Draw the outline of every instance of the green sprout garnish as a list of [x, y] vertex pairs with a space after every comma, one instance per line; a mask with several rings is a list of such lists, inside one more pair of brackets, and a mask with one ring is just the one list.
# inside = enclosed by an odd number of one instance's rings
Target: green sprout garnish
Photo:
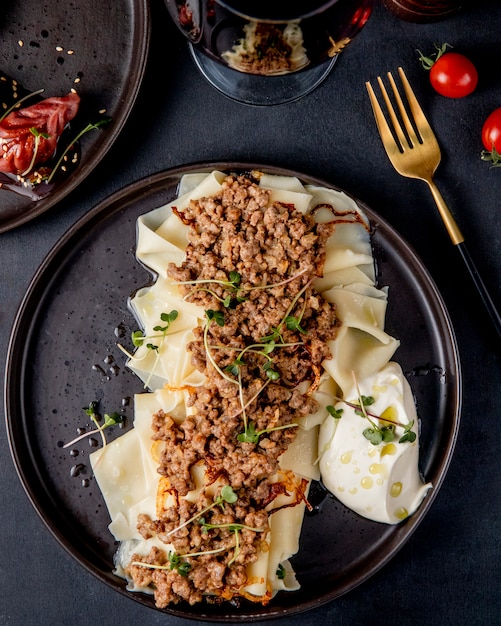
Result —
[[[178, 312], [174, 310], [168, 313], [161, 313], [160, 317], [161, 321], [166, 323], [163, 325], [157, 325], [153, 327], [153, 331], [158, 334], [146, 336], [141, 330], [134, 331], [131, 335], [132, 342], [135, 347], [139, 347], [143, 345], [145, 340], [155, 339], [159, 339], [161, 344], [165, 338], [171, 325], [178, 317]], [[155, 344], [150, 341], [145, 345], [149, 350], [158, 351], [159, 349], [159, 345]]]
[[230, 271], [229, 276], [229, 280], [207, 279], [199, 279], [191, 281], [179, 281], [174, 284], [181, 285], [193, 285], [216, 284], [231, 291], [226, 297], [222, 298], [209, 288], [205, 287], [197, 287], [185, 296], [187, 297], [198, 291], [205, 291], [222, 303], [225, 308], [235, 308], [236, 304], [243, 302], [247, 299], [243, 294], [247, 291], [264, 290], [279, 287], [284, 285], [304, 274], [307, 270], [305, 269], [297, 274], [277, 283], [247, 287], [241, 287], [241, 275], [236, 271]]
[[[411, 442], [415, 441], [416, 435], [411, 429], [414, 423], [413, 419], [409, 424], [402, 424], [385, 418], [380, 416], [376, 416], [367, 411], [366, 407], [372, 405], [375, 401], [372, 396], [367, 396], [359, 395], [359, 404], [352, 405], [355, 407], [358, 406], [355, 411], [356, 414], [368, 420], [371, 426], [363, 431], [363, 435], [368, 441], [374, 445], [382, 443], [388, 443], [394, 441], [395, 437], [395, 427], [400, 426], [404, 428], [404, 434], [397, 442], [402, 443], [406, 441]], [[383, 425], [379, 425], [374, 421], [373, 417], [386, 423]]]
[[0, 117], [0, 122], [2, 121], [13, 111], [20, 108], [22, 103], [28, 99], [37, 95], [43, 93], [44, 89], [40, 89], [35, 91], [28, 94], [22, 98], [17, 101], [4, 112]]
[[98, 403], [94, 401], [89, 404], [89, 406], [83, 409], [90, 418], [93, 423], [95, 424], [96, 428], [90, 431], [83, 433], [64, 445], [63, 448], [69, 447], [81, 440], [94, 434], [100, 433], [103, 444], [103, 448], [106, 447], [106, 441], [103, 430], [109, 427], [122, 423], [124, 419], [122, 415], [116, 412], [110, 415], [105, 413], [103, 417], [104, 421], [101, 425], [98, 420], [99, 415], [98, 412]]
[[29, 165], [25, 171], [20, 175], [23, 177], [27, 175], [32, 169], [35, 166], [39, 149], [41, 139], [48, 139], [51, 137], [46, 133], [41, 132], [35, 127], [31, 127], [29, 130], [31, 134], [35, 137], [34, 147], [32, 157]]
[[131, 565], [152, 569], [163, 570], [176, 570], [182, 577], [187, 577], [191, 570], [191, 566], [187, 561], [183, 561], [182, 559], [199, 556], [215, 554], [227, 551], [228, 547], [223, 547], [217, 549], [179, 555], [175, 552], [169, 551], [168, 560], [169, 558], [169, 563], [165, 565], [151, 564], [139, 561], [135, 561], [131, 562]]
[[250, 443], [254, 444], [258, 443], [260, 437], [265, 434], [275, 431], [282, 430], [289, 428], [293, 428], [298, 426], [298, 424], [294, 423], [289, 424], [256, 431], [255, 426], [251, 421], [246, 427], [243, 433], [239, 434], [237, 437], [238, 441], [245, 443]]
[[186, 577], [191, 569], [191, 565], [187, 561], [183, 561], [181, 557], [176, 552], [170, 551], [168, 555], [169, 561], [169, 566], [170, 570], [176, 570], [181, 576]]
[[338, 409], [331, 405], [327, 405], [326, 408], [329, 414], [335, 419], [340, 419], [344, 410], [342, 408]]
[[284, 580], [286, 576], [286, 572], [285, 567], [281, 564], [280, 563], [276, 571], [276, 575], [279, 580]]
[[217, 506], [220, 506], [223, 511], [225, 503], [232, 504], [238, 500], [238, 496], [230, 485], [224, 485], [222, 488], [219, 496], [209, 505], [192, 517], [174, 529], [168, 532], [166, 536], [170, 536], [201, 517], [208, 511]]
[[[166, 337], [171, 325], [178, 318], [178, 311], [173, 310], [169, 313], [161, 312], [160, 319], [165, 324], [159, 324], [153, 327], [154, 335], [145, 335], [143, 331], [139, 330], [131, 332], [131, 341], [135, 347], [141, 347], [145, 341], [147, 350], [142, 358], [146, 357], [149, 351], [155, 352], [156, 356], [154, 364], [150, 369], [150, 374], [143, 387], [147, 388], [156, 368], [160, 355], [160, 348]], [[128, 352], [120, 343], [116, 345], [129, 359], [133, 359], [134, 355]]]
[[300, 325], [301, 319], [293, 316], [287, 316], [285, 319], [285, 323], [286, 327], [289, 331], [303, 333], [301, 334], [306, 334], [306, 330], [303, 329]]
[[208, 321], [215, 321], [218, 326], [223, 327], [224, 327], [225, 321], [224, 313], [221, 311], [209, 309], [205, 312]]
[[235, 540], [234, 553], [227, 565], [230, 566], [237, 558], [239, 554], [239, 545], [240, 541], [239, 534], [241, 530], [247, 530], [255, 532], [264, 532], [264, 529], [251, 527], [244, 524], [232, 522], [221, 524], [211, 524], [205, 522], [204, 518], [200, 518], [200, 522], [203, 534], [212, 529], [220, 529], [226, 528], [234, 533]]
[[223, 298], [218, 295], [211, 289], [207, 287], [197, 287], [187, 294], [186, 298], [198, 291], [203, 291], [208, 293], [221, 303], [222, 303], [225, 308], [235, 308], [236, 304], [245, 301], [246, 298], [240, 295], [240, 289], [241, 275], [235, 271], [230, 271], [229, 276], [229, 280], [207, 279], [201, 279], [190, 281], [180, 281], [175, 284], [182, 285], [195, 285], [216, 284], [226, 289], [231, 290], [229, 294]]
[[[366, 409], [375, 402], [374, 396], [366, 396], [358, 392], [358, 402], [350, 402], [340, 398], [335, 398], [338, 402], [342, 402], [348, 406], [354, 409], [356, 414], [363, 418], [368, 420], [370, 426], [363, 431], [363, 435], [368, 441], [374, 445], [382, 443], [388, 443], [394, 441], [396, 436], [395, 431], [396, 427], [401, 427], [404, 431], [403, 435], [398, 439], [398, 443], [413, 442], [416, 440], [416, 434], [412, 429], [415, 420], [411, 420], [407, 425], [400, 422], [389, 418], [389, 417], [377, 415]], [[336, 409], [334, 406], [330, 405], [326, 407], [329, 414], [336, 419], [340, 419], [342, 416], [343, 409]], [[378, 420], [384, 424], [378, 424], [375, 420]]]
[[47, 179], [47, 184], [51, 182], [56, 172], [59, 168], [70, 149], [73, 147], [76, 142], [80, 140], [82, 136], [91, 131], [99, 128], [111, 122], [112, 117], [104, 117], [96, 123], [90, 123], [79, 132], [75, 137], [67, 146], [56, 163]]

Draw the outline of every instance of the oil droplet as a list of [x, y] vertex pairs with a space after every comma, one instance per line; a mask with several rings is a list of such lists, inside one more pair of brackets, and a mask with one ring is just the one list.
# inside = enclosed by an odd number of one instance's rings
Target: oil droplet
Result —
[[407, 510], [403, 507], [399, 507], [394, 513], [395, 517], [396, 517], [401, 520], [402, 520], [408, 517], [409, 514]]
[[382, 486], [384, 483], [384, 479], [380, 478], [378, 478], [377, 480], [376, 478], [376, 483], [378, 486]]
[[401, 494], [402, 488], [402, 483], [398, 481], [398, 482], [393, 483], [390, 488], [390, 494], [391, 496], [396, 498], [397, 497]]
[[398, 412], [396, 408], [392, 405], [389, 405], [380, 415], [380, 420], [387, 421], [398, 421]]
[[344, 493], [344, 487], [342, 486], [338, 486], [338, 489], [337, 490], [342, 493], [343, 491]]
[[384, 477], [388, 476], [387, 475], [387, 468], [385, 464], [379, 463], [372, 463], [369, 468], [369, 472], [372, 474], [380, 474]]
[[373, 448], [369, 450], [368, 455], [369, 457], [373, 457], [377, 455], [378, 451], [377, 448], [373, 447]]
[[342, 464], [349, 464], [351, 460], [352, 456], [352, 451], [350, 450], [346, 452], [341, 456], [340, 460]]
[[353, 488], [350, 488], [349, 493], [353, 495], [357, 493], [358, 491], [359, 490], [355, 487], [351, 487]]
[[356, 474], [360, 473], [361, 469], [360, 471], [360, 468], [356, 467], [353, 469], [353, 473]]
[[384, 445], [381, 451], [381, 457], [385, 456], [386, 455], [395, 455], [397, 451], [397, 448], [395, 444], [391, 443]]
[[362, 478], [360, 483], [363, 489], [368, 489], [372, 488], [374, 482], [372, 478], [368, 476], [366, 476]]

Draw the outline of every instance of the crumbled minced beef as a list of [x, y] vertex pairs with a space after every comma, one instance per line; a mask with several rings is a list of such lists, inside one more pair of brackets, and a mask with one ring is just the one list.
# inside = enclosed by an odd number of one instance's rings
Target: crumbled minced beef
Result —
[[[158, 521], [139, 515], [138, 528], [145, 538], [156, 535], [174, 547], [188, 571], [180, 572], [163, 551], [154, 548], [146, 558], [135, 555], [132, 560], [165, 567], [158, 570], [131, 564], [128, 571], [137, 585], [153, 585], [157, 607], [163, 607], [183, 600], [193, 605], [208, 595], [229, 599], [240, 594], [247, 581], [246, 568], [266, 546], [269, 513], [263, 509], [281, 492], [269, 482], [277, 471], [279, 458], [296, 436], [295, 420], [316, 410], [316, 402], [300, 383], [314, 384], [323, 360], [330, 356], [326, 341], [334, 338], [339, 325], [333, 305], [324, 300], [312, 287], [313, 278], [321, 276], [325, 257], [325, 243], [334, 228], [333, 224], [317, 224], [310, 215], [303, 215], [292, 206], [270, 201], [270, 194], [246, 176], [228, 176], [219, 195], [191, 202], [179, 217], [190, 226], [185, 260], [180, 266], [168, 265], [169, 278], [185, 283], [178, 288], [188, 300], [225, 317], [218, 321], [214, 315], [194, 331], [195, 339], [189, 346], [194, 366], [207, 376], [204, 386], [191, 388], [189, 403], [194, 411], [180, 424], [161, 410], [153, 418], [153, 439], [165, 442], [158, 471], [167, 478], [171, 492], [177, 496], [178, 506], [170, 507]], [[203, 490], [194, 504], [181, 498], [195, 487], [191, 469], [197, 463], [205, 463], [207, 484], [230, 485], [238, 497], [235, 503], [225, 502], [200, 513], [214, 502]], [[246, 425], [252, 424], [255, 432], [264, 431], [256, 441], [240, 441]], [[195, 556], [183, 556], [216, 550], [220, 552]]]

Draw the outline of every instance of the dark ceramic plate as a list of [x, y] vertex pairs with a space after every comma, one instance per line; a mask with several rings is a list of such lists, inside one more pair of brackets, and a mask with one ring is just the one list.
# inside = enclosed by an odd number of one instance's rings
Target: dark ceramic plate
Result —
[[113, 120], [105, 128], [87, 133], [80, 142], [81, 158], [79, 166], [55, 187], [51, 194], [37, 202], [8, 190], [0, 190], [0, 234], [38, 216], [53, 206], [80, 184], [106, 154], [121, 130], [135, 101], [144, 72], [150, 35], [150, 12], [148, 0], [87, 0], [80, 2], [63, 2], [59, 0], [3, 0], [0, 4], [0, 71], [14, 79], [29, 92], [44, 88], [43, 97], [62, 96], [75, 87], [81, 98], [80, 112], [72, 125], [77, 132], [91, 121], [95, 121], [100, 111], [104, 110]]
[[[24, 488], [38, 513], [60, 543], [93, 574], [113, 588], [143, 604], [154, 607], [152, 597], [126, 591], [124, 581], [112, 574], [115, 544], [107, 528], [110, 518], [91, 472], [88, 457], [90, 449], [86, 438], [81, 442], [77, 458], [61, 446], [75, 437], [78, 427], [88, 426], [88, 419], [82, 408], [94, 400], [100, 401], [102, 411], [112, 412], [122, 407], [127, 417], [125, 429], [131, 426], [133, 414], [131, 395], [142, 390], [142, 383], [124, 368], [124, 357], [115, 344], [120, 340], [129, 345], [129, 332], [138, 328], [126, 304], [129, 294], [153, 278], [135, 259], [136, 217], [173, 199], [182, 173], [216, 169], [247, 170], [261, 166], [219, 163], [188, 166], [160, 173], [133, 184], [110, 197], [76, 223], [49, 254], [32, 281], [17, 316], [9, 345], [5, 394], [7, 423], [13, 457]], [[431, 278], [412, 250], [384, 220], [362, 204], [374, 227], [373, 242], [380, 284], [390, 286], [387, 330], [402, 340], [396, 356], [410, 380], [422, 422], [421, 467], [426, 479], [435, 485], [416, 514], [397, 526], [384, 525], [360, 518], [317, 487], [311, 494], [315, 512], [305, 517], [299, 553], [292, 560], [302, 587], [298, 592], [280, 594], [266, 607], [244, 603], [239, 608], [223, 605], [176, 606], [166, 612], [182, 617], [219, 622], [268, 619], [308, 610], [336, 598], [360, 584], [390, 560], [405, 543], [429, 509], [441, 485], [451, 459], [459, 423], [460, 401], [460, 371], [454, 335], [445, 308]], [[268, 172], [300, 176], [307, 183], [330, 184], [272, 167], [263, 167]], [[110, 427], [107, 439], [120, 435], [119, 427]]]

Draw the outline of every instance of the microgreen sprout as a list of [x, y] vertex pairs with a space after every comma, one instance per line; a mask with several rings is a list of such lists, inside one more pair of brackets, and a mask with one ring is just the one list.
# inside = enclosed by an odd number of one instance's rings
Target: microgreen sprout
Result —
[[284, 580], [286, 576], [286, 572], [285, 567], [281, 564], [280, 563], [276, 571], [276, 575], [279, 580]]
[[[135, 347], [139, 347], [143, 345], [145, 341], [159, 339], [161, 344], [164, 340], [171, 325], [178, 317], [178, 312], [174, 310], [168, 313], [161, 313], [160, 318], [164, 325], [157, 325], [153, 327], [153, 331], [157, 334], [147, 336], [140, 330], [134, 331], [131, 335], [132, 342]], [[148, 341], [145, 346], [150, 350], [158, 352], [160, 346], [155, 343]]]
[[223, 327], [224, 327], [225, 321], [224, 313], [221, 311], [210, 309], [206, 311], [206, 316], [208, 321], [215, 321], [218, 326]]
[[340, 419], [344, 410], [342, 408], [338, 409], [331, 405], [327, 405], [326, 408], [329, 414], [335, 419]]
[[28, 130], [35, 137], [32, 157], [29, 165], [25, 171], [21, 174], [24, 178], [32, 169], [35, 166], [39, 149], [41, 138], [49, 139], [50, 135], [46, 133], [40, 132], [36, 127], [32, 127]]
[[98, 420], [99, 415], [98, 412], [98, 403], [94, 401], [89, 404], [89, 406], [83, 409], [90, 418], [93, 423], [95, 424], [96, 428], [90, 431], [84, 433], [64, 445], [63, 448], [67, 448], [73, 445], [82, 439], [98, 433], [100, 434], [103, 442], [103, 447], [106, 447], [106, 441], [103, 430], [111, 426], [119, 424], [123, 422], [123, 416], [116, 412], [110, 415], [105, 413], [103, 417], [104, 421], [101, 425]]
[[[366, 409], [374, 403], [375, 399], [371, 396], [366, 396], [359, 393], [358, 402], [350, 402], [340, 398], [335, 398], [338, 402], [342, 402], [348, 406], [354, 409], [357, 415], [368, 420], [370, 426], [363, 431], [363, 435], [368, 441], [374, 445], [391, 442], [395, 440], [395, 429], [397, 426], [403, 428], [404, 434], [399, 438], [398, 443], [402, 443], [406, 442], [413, 443], [416, 439], [416, 434], [412, 429], [415, 420], [412, 420], [406, 424], [391, 419], [383, 415], [378, 415]], [[334, 406], [330, 405], [326, 407], [329, 414], [335, 419], [339, 419], [342, 417], [343, 409], [336, 409]], [[384, 424], [378, 424], [375, 420], [378, 420]]]
[[197, 291], [204, 291], [211, 294], [215, 298], [222, 303], [225, 308], [234, 308], [236, 304], [246, 301], [246, 297], [242, 295], [245, 291], [265, 290], [280, 287], [292, 281], [305, 273], [308, 269], [304, 269], [295, 275], [276, 283], [246, 287], [241, 286], [241, 275], [236, 271], [230, 271], [229, 276], [229, 280], [209, 279], [199, 279], [191, 281], [179, 281], [175, 284], [182, 285], [193, 285], [216, 284], [230, 291], [229, 295], [223, 298], [217, 295], [214, 291], [209, 288], [203, 287], [197, 287], [185, 296], [188, 297]]
[[222, 488], [219, 496], [209, 505], [195, 515], [174, 529], [168, 532], [166, 536], [170, 536], [204, 515], [208, 511], [217, 506], [221, 507], [224, 512], [225, 503], [233, 504], [237, 501], [238, 497], [230, 485], [224, 485]]
[[[241, 367], [245, 365], [244, 355], [249, 352], [263, 356], [266, 360], [262, 368], [269, 380], [275, 381], [280, 378], [279, 372], [274, 369], [273, 359], [270, 355], [274, 350], [276, 346], [275, 342], [270, 340], [268, 343], [252, 344], [242, 349], [236, 359], [229, 365], [225, 369], [225, 371], [237, 377], [241, 371]], [[279, 345], [279, 347], [289, 347], [298, 345], [302, 345], [299, 343], [294, 343], [286, 344], [284, 343]], [[231, 346], [224, 346], [224, 348], [231, 348]]]
[[112, 117], [104, 117], [96, 123], [90, 123], [82, 129], [68, 145], [61, 155], [48, 177], [46, 182], [49, 183], [51, 182], [56, 172], [59, 168], [70, 149], [73, 147], [76, 142], [80, 140], [82, 136], [91, 131], [99, 128], [111, 122]]
[[203, 334], [204, 347], [208, 358], [212, 365], [223, 378], [229, 382], [236, 384], [240, 384], [239, 382], [225, 374], [225, 373], [218, 365], [215, 361], [208, 342], [209, 324], [214, 321], [219, 327], [224, 327], [225, 321], [224, 313], [221, 311], [216, 311], [211, 309], [205, 310], [206, 320], [207, 320], [204, 329], [204, 336]]
[[214, 524], [206, 523], [203, 517], [199, 520], [202, 532], [205, 533], [212, 529], [220, 529], [226, 528], [234, 533], [235, 541], [234, 552], [233, 556], [228, 563], [228, 567], [237, 559], [239, 552], [239, 545], [240, 541], [239, 534], [241, 530], [247, 530], [255, 532], [264, 532], [264, 529], [251, 527], [240, 523], [234, 523]]
[[208, 293], [214, 297], [217, 300], [222, 303], [225, 308], [234, 308], [236, 304], [245, 301], [246, 298], [240, 295], [240, 289], [241, 275], [235, 271], [231, 271], [229, 274], [229, 280], [207, 279], [201, 279], [190, 281], [180, 281], [175, 284], [182, 285], [195, 285], [216, 284], [226, 289], [230, 290], [230, 293], [223, 298], [218, 295], [211, 289], [207, 287], [197, 287], [188, 293], [186, 297], [198, 291], [203, 291]]
[[28, 99], [37, 95], [43, 93], [44, 89], [40, 89], [26, 95], [22, 98], [18, 100], [10, 107], [0, 116], [0, 122], [2, 121], [13, 111], [20, 108], [22, 103]]
[[[152, 351], [156, 353], [155, 363], [150, 369], [150, 374], [144, 385], [145, 389], [148, 386], [160, 356], [159, 350], [167, 335], [171, 325], [178, 318], [178, 311], [173, 309], [170, 313], [161, 312], [160, 319], [163, 324], [159, 324], [153, 327], [154, 334], [150, 335], [145, 335], [143, 331], [139, 330], [131, 332], [131, 341], [135, 347], [141, 347], [145, 341], [147, 350], [143, 357], [147, 356], [148, 352]], [[121, 344], [117, 344], [117, 347], [124, 352], [129, 359], [133, 359], [135, 356], [128, 352]]]
[[260, 437], [265, 434], [275, 431], [282, 430], [289, 428], [293, 428], [298, 426], [298, 424], [294, 423], [284, 425], [261, 430], [262, 431], [256, 431], [255, 426], [251, 421], [246, 427], [243, 433], [239, 434], [237, 437], [238, 441], [245, 443], [251, 443], [255, 444], [258, 443]]
[[292, 316], [291, 313], [300, 297], [306, 290], [313, 281], [309, 281], [296, 295], [289, 306], [283, 318], [277, 327], [272, 327], [270, 333], [260, 339], [265, 343], [277, 344], [276, 343], [284, 344], [284, 341], [282, 333], [284, 325], [289, 331], [305, 334], [307, 332], [301, 327], [301, 323], [306, 304], [306, 299], [303, 304], [303, 308], [299, 316]]
[[150, 569], [165, 570], [176, 570], [182, 577], [187, 577], [191, 569], [191, 565], [186, 561], [182, 560], [186, 558], [214, 554], [227, 551], [228, 547], [217, 548], [217, 549], [179, 555], [176, 552], [170, 551], [168, 555], [169, 563], [165, 565], [155, 564], [151, 564], [139, 561], [133, 561], [130, 565], [138, 566]]
[[176, 570], [181, 576], [186, 577], [191, 569], [191, 565], [187, 561], [183, 561], [181, 557], [176, 552], [170, 551], [168, 555], [169, 561], [169, 566], [170, 570]]

